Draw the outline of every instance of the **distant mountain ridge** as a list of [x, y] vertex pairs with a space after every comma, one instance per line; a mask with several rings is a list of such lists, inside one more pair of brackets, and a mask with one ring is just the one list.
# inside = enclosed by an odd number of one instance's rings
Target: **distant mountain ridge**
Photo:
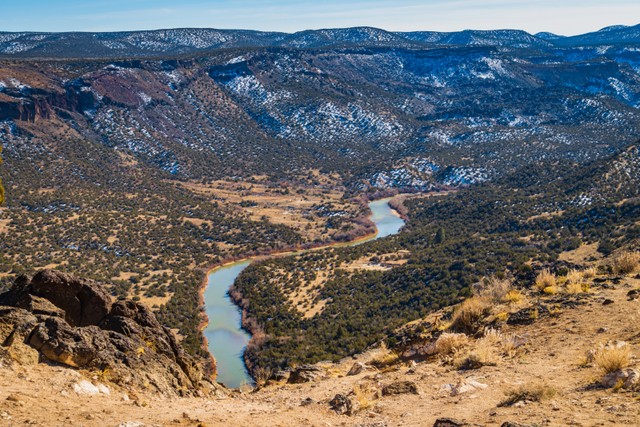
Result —
[[630, 27], [620, 26], [613, 26], [604, 28], [596, 32], [559, 39], [554, 43], [557, 45], [563, 47], [591, 46], [602, 45], [640, 44], [640, 25]]
[[246, 30], [227, 30], [191, 28], [98, 33], [82, 32], [51, 33], [43, 32], [0, 32], [0, 57], [27, 58], [103, 58], [146, 57], [180, 55], [220, 49], [258, 47], [300, 48], [373, 47], [417, 48], [451, 46], [490, 46], [529, 49], [552, 49], [558, 47], [590, 46], [608, 44], [640, 44], [640, 25], [630, 27], [620, 26], [607, 27], [599, 31], [576, 36], [566, 37], [548, 33], [540, 33], [533, 35], [521, 30], [467, 30], [456, 32], [417, 31], [413, 32], [393, 32], [371, 27], [358, 27], [339, 29], [306, 30], [294, 33], [269, 32]]

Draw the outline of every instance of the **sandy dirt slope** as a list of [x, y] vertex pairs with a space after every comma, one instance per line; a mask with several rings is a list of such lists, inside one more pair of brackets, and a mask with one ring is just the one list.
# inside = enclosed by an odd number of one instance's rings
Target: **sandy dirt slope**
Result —
[[[13, 426], [33, 425], [46, 426], [143, 426], [147, 425], [204, 426], [431, 426], [438, 417], [450, 417], [489, 426], [500, 425], [505, 421], [544, 426], [640, 426], [640, 395], [631, 391], [606, 389], [594, 386], [602, 376], [596, 366], [584, 365], [585, 354], [599, 344], [611, 341], [626, 341], [633, 349], [632, 365], [638, 368], [640, 351], [640, 300], [628, 300], [627, 291], [640, 288], [640, 279], [629, 277], [610, 289], [594, 286], [586, 304], [573, 308], [560, 309], [551, 317], [544, 317], [532, 325], [506, 328], [504, 332], [514, 332], [529, 339], [525, 349], [513, 358], [502, 359], [497, 365], [466, 371], [459, 371], [448, 365], [434, 361], [410, 365], [398, 364], [382, 372], [371, 369], [354, 376], [345, 375], [355, 361], [368, 362], [376, 354], [368, 353], [335, 365], [325, 364], [326, 377], [316, 382], [297, 385], [274, 385], [255, 392], [233, 392], [217, 398], [170, 399], [122, 390], [104, 380], [111, 394], [80, 395], [76, 390], [84, 379], [101, 385], [101, 378], [70, 369], [42, 364], [28, 366], [15, 364], [0, 367], [0, 425]], [[379, 388], [398, 380], [415, 382], [420, 393], [388, 396], [362, 401], [365, 407], [352, 416], [339, 415], [330, 409], [328, 402], [338, 393], [349, 394], [358, 383]], [[532, 384], [543, 384], [558, 391], [556, 395], [540, 402], [521, 403], [508, 407], [497, 407], [511, 389]], [[465, 382], [482, 386], [453, 397], [448, 386]]]

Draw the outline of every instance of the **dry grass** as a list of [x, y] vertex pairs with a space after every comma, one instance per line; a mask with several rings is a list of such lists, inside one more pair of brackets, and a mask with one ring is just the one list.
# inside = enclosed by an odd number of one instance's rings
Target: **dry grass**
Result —
[[515, 357], [518, 353], [520, 348], [525, 345], [527, 340], [514, 334], [503, 334], [501, 336], [500, 345], [504, 355], [510, 358]]
[[511, 333], [506, 334], [494, 329], [489, 329], [485, 332], [485, 336], [479, 341], [483, 341], [492, 346], [501, 350], [503, 354], [509, 357], [513, 357], [517, 352], [517, 350], [525, 345], [527, 341], [527, 338]]
[[502, 302], [506, 303], [510, 305], [519, 305], [525, 302], [525, 295], [517, 289], [513, 289], [508, 292], [505, 295], [502, 299]]
[[378, 395], [378, 391], [374, 384], [370, 383], [362, 383], [360, 384], [356, 384], [353, 388], [353, 394], [360, 410], [364, 410], [370, 408]]
[[484, 299], [488, 299], [495, 302], [499, 302], [503, 300], [505, 296], [513, 289], [513, 282], [509, 279], [501, 279], [495, 276], [493, 276], [484, 279], [480, 284], [476, 285], [475, 294], [477, 296]]
[[494, 329], [488, 329], [483, 337], [475, 341], [466, 346], [466, 351], [460, 351], [461, 347], [455, 350], [453, 363], [456, 368], [461, 369], [476, 369], [485, 366], [496, 366], [503, 356], [511, 358], [518, 354], [518, 350], [526, 343], [526, 339], [519, 337], [514, 334], [504, 334]]
[[619, 274], [632, 274], [638, 270], [640, 266], [640, 252], [622, 252], [615, 257], [613, 261], [613, 267], [615, 272]]
[[390, 366], [398, 362], [399, 358], [397, 354], [391, 352], [387, 354], [371, 360], [369, 364], [379, 369], [382, 369]]
[[399, 361], [399, 355], [394, 352], [389, 350], [384, 342], [374, 354], [371, 360], [367, 363], [379, 369], [383, 369], [392, 365]]
[[570, 270], [566, 277], [566, 284], [565, 291], [570, 294], [586, 293], [590, 291], [590, 285], [586, 281], [595, 277], [597, 270], [593, 267], [591, 267], [582, 271], [574, 269]]
[[587, 280], [592, 279], [596, 276], [598, 271], [596, 267], [590, 267], [582, 271], [582, 275], [583, 279]]
[[454, 358], [453, 366], [459, 369], [477, 369], [483, 366], [493, 366], [497, 365], [499, 358], [497, 350], [498, 341], [493, 340], [495, 337], [490, 335], [477, 340], [471, 348], [466, 352], [458, 357]]
[[582, 284], [578, 283], [568, 283], [566, 286], [566, 292], [570, 294], [577, 294], [582, 292], [583, 288]]
[[566, 283], [567, 285], [579, 283], [583, 280], [583, 273], [580, 271], [575, 269], [571, 269], [567, 274], [566, 279]]
[[526, 384], [506, 393], [507, 397], [497, 406], [501, 407], [514, 405], [516, 403], [524, 401], [537, 402], [541, 402], [547, 399], [552, 398], [558, 393], [555, 389], [545, 384]]
[[257, 387], [260, 388], [266, 385], [268, 381], [271, 377], [273, 372], [270, 368], [266, 367], [259, 367], [254, 370], [253, 374], [255, 382]]
[[625, 343], [619, 343], [615, 345], [602, 346], [596, 350], [593, 359], [594, 363], [606, 374], [612, 373], [629, 366], [631, 362], [631, 348]]
[[491, 306], [490, 302], [487, 298], [475, 296], [463, 301], [454, 312], [450, 329], [454, 331], [471, 334], [475, 334], [481, 326], [480, 321], [489, 313]]
[[484, 335], [481, 339], [481, 341], [484, 341], [494, 346], [498, 345], [502, 340], [503, 338], [503, 334], [499, 331], [495, 329], [490, 328], [485, 331]]
[[470, 340], [468, 336], [464, 334], [458, 333], [444, 333], [435, 341], [435, 350], [437, 354], [444, 355], [451, 355], [458, 351], [469, 344]]
[[590, 285], [587, 283], [569, 283], [566, 287], [566, 292], [570, 294], [586, 293], [590, 291]]
[[535, 280], [535, 287], [541, 291], [544, 291], [548, 288], [557, 289], [557, 280], [555, 274], [551, 273], [549, 269], [544, 269], [538, 274]]

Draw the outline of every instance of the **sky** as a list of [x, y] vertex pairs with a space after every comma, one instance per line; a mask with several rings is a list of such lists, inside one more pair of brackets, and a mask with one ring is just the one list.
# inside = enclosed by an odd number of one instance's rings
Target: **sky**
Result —
[[372, 26], [392, 31], [413, 31], [418, 30], [457, 31], [465, 29], [492, 29], [507, 28], [522, 29], [532, 33], [547, 31], [565, 35], [581, 34], [614, 24], [633, 25], [640, 24], [640, 0], [540, 0], [394, 0], [390, 1], [338, 0], [159, 0], [2, 0], [0, 11], [0, 31], [118, 31], [190, 27], [228, 29], [247, 29], [292, 32], [308, 29]]

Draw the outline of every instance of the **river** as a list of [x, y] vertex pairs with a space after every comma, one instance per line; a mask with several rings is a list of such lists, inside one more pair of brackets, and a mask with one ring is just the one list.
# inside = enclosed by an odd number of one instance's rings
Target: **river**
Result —
[[[250, 265], [253, 259], [248, 259], [214, 269], [208, 274], [208, 284], [204, 294], [205, 308], [209, 321], [204, 333], [208, 343], [209, 350], [216, 360], [218, 373], [217, 381], [235, 389], [244, 383], [252, 384], [252, 380], [243, 361], [243, 352], [251, 337], [246, 331], [241, 328], [241, 311], [231, 300], [227, 291], [241, 272]], [[360, 240], [351, 245], [357, 245], [372, 240], [395, 234], [403, 227], [404, 221], [388, 206], [389, 199], [383, 199], [368, 203], [372, 213], [369, 219], [376, 225], [377, 233], [369, 238]]]

